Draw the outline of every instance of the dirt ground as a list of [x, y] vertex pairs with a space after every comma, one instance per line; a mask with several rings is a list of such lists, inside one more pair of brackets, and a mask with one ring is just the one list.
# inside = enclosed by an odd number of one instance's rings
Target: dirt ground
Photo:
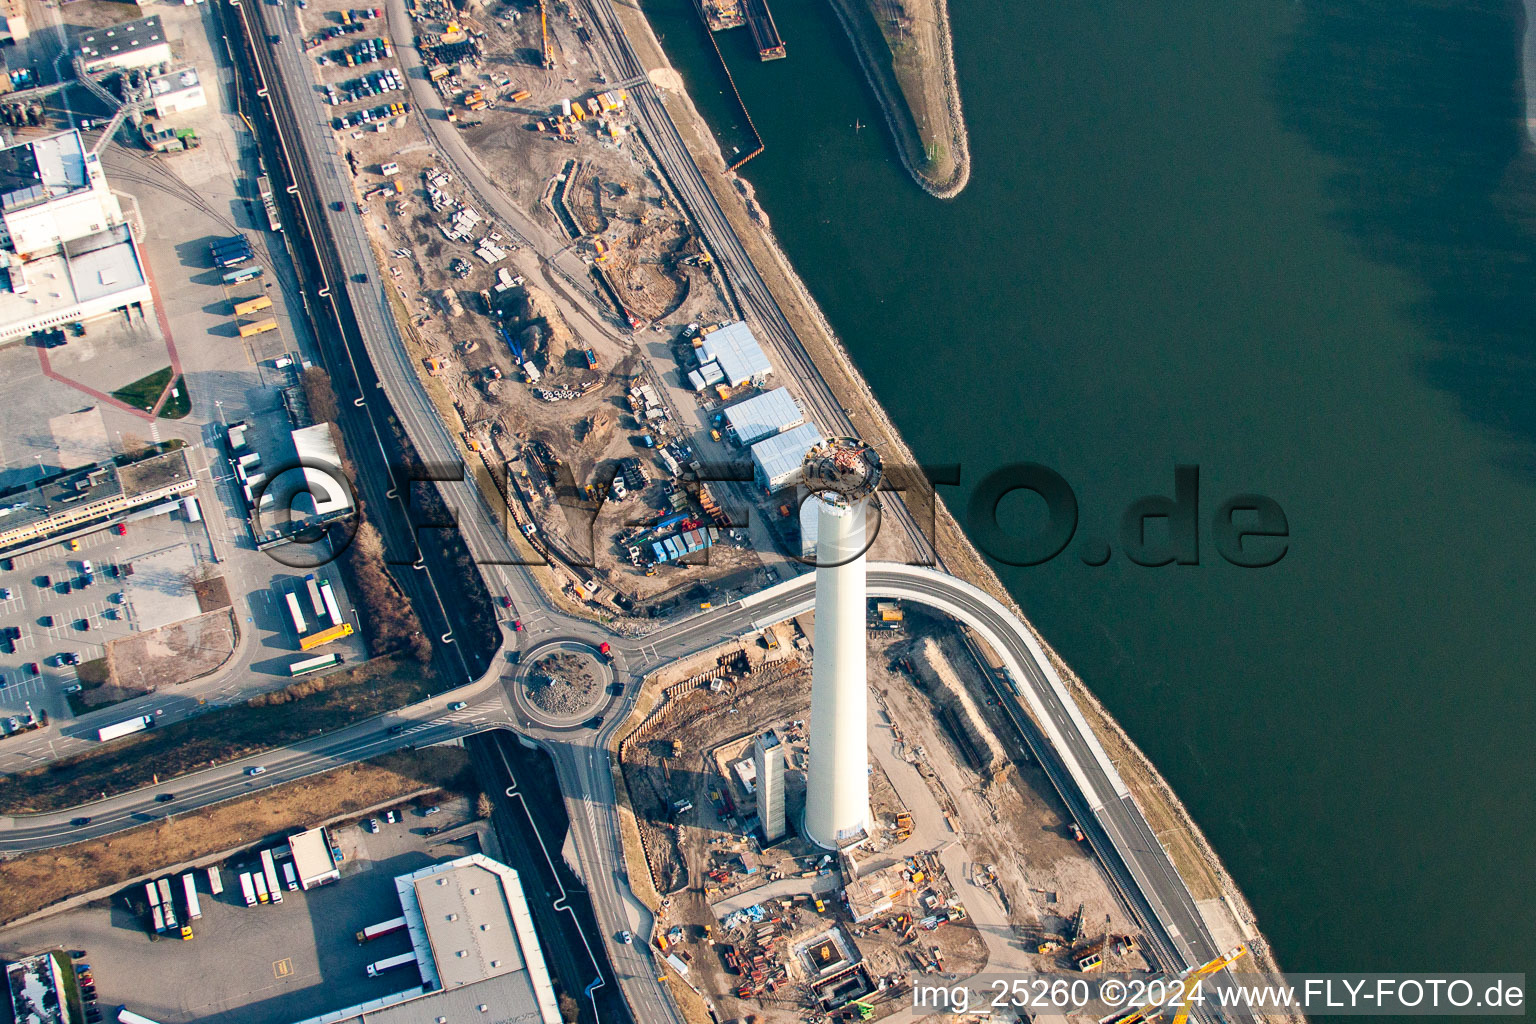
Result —
[[390, 754], [285, 785], [263, 794], [220, 804], [205, 810], [176, 816], [108, 837], [0, 861], [0, 917], [7, 923], [80, 893], [90, 892], [169, 865], [187, 862], [264, 838], [308, 827], [312, 824], [396, 798], [424, 791], [453, 788], [464, 794], [472, 783], [464, 752], [450, 747]]
[[115, 689], [145, 692], [185, 682], [206, 675], [221, 666], [233, 654], [239, 626], [231, 610], [209, 612], [181, 622], [116, 639], [109, 643], [107, 653], [112, 683], [89, 692], [93, 697]]

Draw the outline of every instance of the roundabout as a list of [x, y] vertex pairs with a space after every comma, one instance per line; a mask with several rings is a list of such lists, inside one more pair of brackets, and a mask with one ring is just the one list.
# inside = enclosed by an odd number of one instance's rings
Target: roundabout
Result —
[[614, 679], [613, 667], [594, 645], [581, 640], [568, 638], [547, 641], [524, 653], [515, 671], [508, 676], [507, 690], [520, 715], [547, 728], [568, 729], [583, 727], [595, 716], [601, 716], [614, 696], [611, 692]]

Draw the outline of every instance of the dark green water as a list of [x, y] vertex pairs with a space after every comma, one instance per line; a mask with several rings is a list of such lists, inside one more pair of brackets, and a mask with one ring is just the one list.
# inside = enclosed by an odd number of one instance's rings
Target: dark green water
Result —
[[[1164, 0], [951, 1], [974, 163], [971, 187], [951, 204], [925, 197], [904, 174], [840, 30], [821, 0], [772, 0], [790, 59], [759, 66], [742, 31], [721, 40], [768, 151], [745, 168], [786, 250], [920, 458], [964, 465], [953, 508], [988, 471], [1015, 460], [1044, 462], [1071, 482], [1082, 508], [1079, 535], [1116, 541], [1119, 512], [1142, 494], [1171, 493], [1176, 462], [1201, 466], [1202, 565], [1143, 569], [1121, 555], [1094, 569], [1069, 551], [1044, 567], [1000, 570], [1025, 609], [1171, 780], [1236, 876], [1288, 970], [1536, 970], [1532, 729], [1536, 560], [1536, 277], [1532, 265], [1536, 170], [1523, 152], [1518, 3]], [[1223, 498], [1247, 490], [1275, 498], [1290, 517], [1291, 550], [1273, 569], [1239, 570], [1216, 557], [1207, 516]], [[668, 48], [713, 118], [726, 113], [683, 0], [652, 0]], [[1004, 503], [1005, 525], [1024, 531], [1040, 512], [1024, 501]]]

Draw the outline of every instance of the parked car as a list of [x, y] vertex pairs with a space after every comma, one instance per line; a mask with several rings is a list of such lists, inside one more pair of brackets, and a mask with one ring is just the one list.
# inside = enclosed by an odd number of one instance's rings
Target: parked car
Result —
[[117, 536], [124, 536], [128, 533], [126, 524], [119, 523], [113, 528]]
[[40, 676], [40, 668], [38, 663], [34, 662], [30, 662], [26, 664], [26, 668], [29, 673], [34, 676]]
[[54, 626], [54, 617], [50, 614], [40, 616], [39, 623], [46, 628], [50, 628]]
[[367, 831], [370, 833], [378, 833], [380, 830], [380, 825], [377, 818], [369, 818], [366, 824]]
[[430, 816], [435, 815], [441, 812], [441, 808], [437, 806], [431, 806], [426, 808], [422, 811], [423, 816]]
[[0, 600], [8, 600], [12, 599], [13, 595], [11, 588], [5, 587], [0, 587]]
[[75, 683], [77, 684], [70, 684], [64, 687], [62, 692], [66, 694], [80, 693], [83, 688], [81, 684]]
[[398, 819], [394, 810], [387, 810], [385, 813], [385, 819], [386, 823], [396, 823]]

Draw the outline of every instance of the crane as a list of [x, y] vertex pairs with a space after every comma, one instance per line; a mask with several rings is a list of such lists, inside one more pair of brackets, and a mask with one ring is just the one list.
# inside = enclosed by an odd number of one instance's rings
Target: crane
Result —
[[[1249, 952], [1246, 945], [1239, 944], [1201, 966], [1183, 972], [1178, 978], [1188, 983], [1184, 988], [1184, 996], [1176, 1010], [1171, 1024], [1186, 1024], [1190, 1011], [1189, 994], [1200, 981], [1225, 969]], [[1104, 1019], [1100, 1024], [1142, 1024], [1159, 1017], [1169, 1008], [1165, 1004], [1149, 1003], [1123, 1013], [1118, 1013]]]

